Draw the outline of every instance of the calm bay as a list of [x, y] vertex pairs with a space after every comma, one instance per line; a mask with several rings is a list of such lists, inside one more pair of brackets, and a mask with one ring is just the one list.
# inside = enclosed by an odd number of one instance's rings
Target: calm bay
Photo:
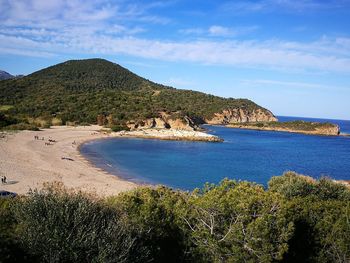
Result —
[[[225, 177], [238, 180], [246, 180], [265, 185], [271, 177], [290, 170], [317, 178], [325, 176], [341, 180], [350, 180], [350, 137], [340, 136], [315, 136], [282, 132], [245, 130], [228, 128], [220, 126], [205, 126], [208, 132], [224, 139], [223, 143], [192, 142], [180, 141], [167, 141], [131, 138], [114, 138], [87, 142], [80, 147], [81, 154], [96, 166], [121, 177], [138, 183], [155, 184], [162, 184], [172, 187], [187, 190], [191, 190], [202, 185], [207, 182], [212, 183], [217, 183]], [[350, 133], [350, 121], [286, 117], [279, 116], [279, 121], [287, 121], [299, 119], [322, 122], [331, 122], [339, 125], [342, 133]]]

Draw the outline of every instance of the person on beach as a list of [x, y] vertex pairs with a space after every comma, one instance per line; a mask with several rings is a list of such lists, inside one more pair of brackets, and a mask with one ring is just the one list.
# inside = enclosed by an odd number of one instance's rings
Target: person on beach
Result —
[[1, 179], [2, 185], [4, 182], [4, 178], [2, 176]]

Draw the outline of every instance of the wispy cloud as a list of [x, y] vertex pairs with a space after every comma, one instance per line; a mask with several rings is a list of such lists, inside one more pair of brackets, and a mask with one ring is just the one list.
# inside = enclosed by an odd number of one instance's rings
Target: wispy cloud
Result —
[[[341, 38], [330, 38], [324, 37], [316, 41], [307, 43], [303, 42], [284, 41], [276, 39], [263, 41], [245, 40], [235, 40], [219, 37], [238, 34], [255, 28], [243, 27], [231, 28], [218, 25], [213, 25], [205, 29], [198, 28], [188, 29], [182, 33], [199, 34], [199, 39], [175, 41], [146, 37], [138, 35], [148, 29], [138, 25], [149, 23], [161, 23], [162, 17], [154, 16], [149, 10], [162, 7], [161, 3], [152, 6], [130, 5], [125, 2], [113, 2], [106, 0], [95, 0], [91, 1], [75, 0], [66, 1], [54, 0], [44, 2], [40, 0], [14, 1], [0, 0], [1, 6], [6, 8], [7, 12], [0, 12], [0, 53], [33, 56], [48, 56], [70, 54], [116, 55], [123, 54], [136, 57], [156, 59], [162, 61], [181, 61], [205, 64], [226, 65], [241, 67], [268, 68], [280, 69], [280, 68], [350, 73], [350, 39], [345, 37]], [[139, 23], [128, 23], [132, 20], [138, 20]], [[285, 4], [290, 1], [276, 1]], [[205, 38], [201, 34], [209, 36]]]
[[208, 28], [191, 28], [183, 29], [179, 30], [180, 33], [188, 35], [198, 35], [204, 37], [210, 36], [217, 37], [233, 37], [250, 33], [258, 29], [260, 27], [256, 26], [238, 26], [233, 28], [231, 27], [226, 27], [218, 25], [213, 25]]
[[228, 65], [244, 67], [253, 67], [288, 68], [308, 70], [317, 70], [334, 72], [350, 72], [350, 47], [346, 38], [338, 39], [322, 39], [316, 42], [302, 43], [273, 40], [260, 42], [254, 41], [219, 41], [209, 40], [181, 42], [153, 40], [133, 37], [119, 37], [94, 32], [87, 28], [76, 28], [70, 30], [62, 31], [58, 34], [54, 34], [48, 39], [42, 39], [39, 33], [38, 37], [17, 36], [5, 34], [0, 31], [0, 47], [12, 53], [20, 52], [24, 50], [57, 54], [74, 53], [84, 54], [88, 53], [99, 54], [123, 54], [166, 61], [182, 61], [209, 64]]
[[129, 3], [125, 1], [94, 0], [90, 1], [78, 0], [52, 0], [48, 1], [36, 0], [19, 0], [15, 1], [9, 0], [0, 0], [1, 9], [7, 12], [0, 12], [0, 20], [2, 26], [20, 26], [40, 28], [42, 27], [59, 28], [63, 26], [91, 25], [93, 23], [99, 24], [114, 23], [119, 24], [128, 21], [136, 20], [137, 21], [146, 21], [152, 23], [165, 23], [169, 22], [169, 18], [148, 13], [153, 8], [163, 6], [160, 4], [155, 4], [158, 2], [154, 2], [147, 4], [141, 4]]

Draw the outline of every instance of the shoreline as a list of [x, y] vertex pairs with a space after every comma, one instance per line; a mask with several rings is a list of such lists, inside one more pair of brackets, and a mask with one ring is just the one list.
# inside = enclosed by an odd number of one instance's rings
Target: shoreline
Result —
[[[43, 129], [39, 131], [28, 131], [6, 132], [5, 137], [0, 139], [0, 176], [6, 176], [7, 180], [7, 184], [0, 184], [0, 189], [20, 194], [27, 194], [30, 189], [42, 189], [44, 183], [61, 182], [66, 187], [91, 193], [101, 196], [106, 196], [115, 195], [121, 192], [134, 189], [145, 184], [134, 182], [98, 167], [82, 155], [79, 149], [82, 144], [91, 141], [110, 138], [121, 138], [125, 137], [136, 138], [143, 138], [167, 140], [214, 141], [219, 141], [218, 137], [206, 133], [194, 131], [170, 130], [162, 130], [150, 129], [146, 131], [116, 132], [111, 132], [100, 126], [94, 125], [89, 126], [53, 126], [48, 129]], [[40, 139], [34, 139], [36, 135]]]
[[[131, 190], [137, 187], [137, 184], [124, 179], [95, 166], [79, 152], [79, 146], [87, 141], [112, 137], [108, 133], [100, 131], [102, 127], [95, 125], [91, 126], [81, 126], [75, 127], [57, 126], [39, 131], [21, 131], [14, 133], [6, 133], [6, 137], [0, 140], [0, 157], [1, 161], [0, 166], [1, 176], [6, 176], [8, 184], [0, 184], [0, 189], [21, 194], [27, 194], [30, 189], [42, 189], [44, 183], [51, 182], [61, 182], [64, 186], [85, 192], [94, 193], [99, 196], [106, 196], [115, 195], [123, 191]], [[33, 136], [39, 136], [39, 140], [35, 140]], [[48, 142], [49, 139], [57, 142]], [[41, 140], [43, 136], [45, 140]]]

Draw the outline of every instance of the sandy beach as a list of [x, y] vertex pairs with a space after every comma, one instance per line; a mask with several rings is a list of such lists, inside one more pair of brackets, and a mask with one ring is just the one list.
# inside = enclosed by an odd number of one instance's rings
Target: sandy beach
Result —
[[[7, 184], [0, 184], [0, 189], [18, 193], [19, 194], [25, 194], [31, 189], [42, 188], [44, 182], [52, 182], [56, 181], [61, 182], [67, 187], [89, 192], [95, 192], [99, 195], [104, 196], [112, 195], [135, 188], [137, 185], [119, 178], [93, 166], [79, 154], [78, 147], [81, 142], [112, 136], [107, 133], [100, 132], [101, 126], [86, 126], [72, 127], [60, 126], [54, 127], [40, 131], [22, 131], [14, 133], [7, 133], [5, 138], [0, 139], [0, 176], [7, 176]], [[49, 139], [57, 141], [49, 144]], [[39, 135], [39, 140], [33, 138]]]
[[[18, 193], [19, 194], [26, 194], [31, 189], [39, 189], [43, 187], [43, 183], [56, 181], [61, 182], [67, 187], [95, 193], [102, 196], [114, 195], [137, 187], [137, 184], [122, 179], [108, 173], [94, 166], [82, 156], [80, 154], [78, 148], [81, 143], [91, 140], [113, 137], [135, 137], [165, 139], [175, 139], [207, 141], [215, 141], [217, 137], [206, 133], [194, 131], [168, 130], [165, 129], [161, 130], [152, 129], [137, 131], [112, 133], [101, 131], [102, 127], [95, 125], [90, 126], [79, 126], [75, 127], [65, 126], [54, 126], [49, 129], [44, 129], [40, 131], [22, 131], [10, 133], [5, 133], [5, 137], [0, 139], [0, 176], [6, 176], [7, 180], [7, 184], [1, 184], [0, 189]], [[35, 139], [36, 135], [40, 139]], [[53, 139], [55, 142], [48, 141]]]

